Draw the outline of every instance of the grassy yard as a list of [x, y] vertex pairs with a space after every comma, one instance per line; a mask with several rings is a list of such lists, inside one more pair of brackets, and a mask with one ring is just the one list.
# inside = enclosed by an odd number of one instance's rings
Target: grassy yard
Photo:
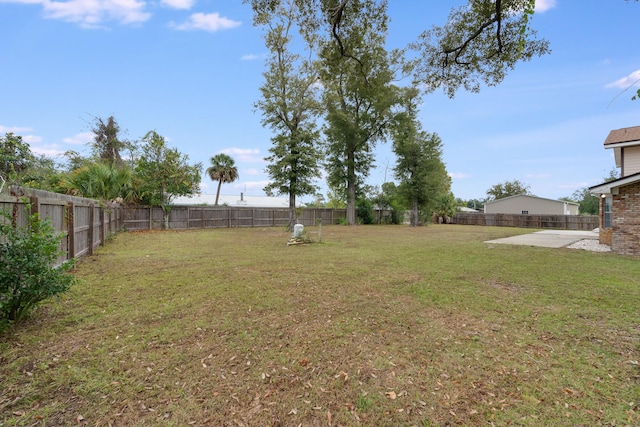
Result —
[[483, 241], [526, 232], [520, 229], [434, 225], [420, 228], [397, 226], [322, 227], [322, 243], [286, 247], [290, 235], [281, 229], [231, 229], [179, 232], [122, 233], [77, 267], [79, 282], [70, 292], [38, 309], [30, 320], [0, 338], [0, 426], [80, 425], [93, 426], [161, 425], [262, 426], [639, 426], [640, 418], [640, 260], [607, 253], [487, 244]]

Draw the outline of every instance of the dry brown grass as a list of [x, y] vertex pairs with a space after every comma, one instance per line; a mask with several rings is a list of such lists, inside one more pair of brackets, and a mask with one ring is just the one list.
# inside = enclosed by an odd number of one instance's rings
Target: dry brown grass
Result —
[[640, 425], [639, 340], [640, 267], [637, 259], [565, 249], [489, 246], [482, 241], [524, 232], [516, 229], [452, 226], [420, 227], [323, 227], [323, 243], [286, 247], [289, 235], [280, 229], [244, 229], [120, 234], [93, 257], [81, 261], [76, 273], [82, 282], [69, 293], [41, 308], [32, 320], [0, 339], [0, 425], [174, 426], [193, 425], [232, 426], [348, 426], [552, 425], [557, 426]]

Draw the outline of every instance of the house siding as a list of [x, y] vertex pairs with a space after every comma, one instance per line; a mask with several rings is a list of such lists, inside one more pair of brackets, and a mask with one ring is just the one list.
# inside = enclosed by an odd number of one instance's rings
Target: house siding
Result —
[[640, 255], [640, 182], [636, 182], [619, 188], [618, 194], [613, 195], [613, 208], [612, 237], [611, 241], [612, 251], [619, 254], [632, 255]]
[[622, 157], [623, 164], [622, 165], [622, 177], [628, 176], [640, 172], [640, 146], [632, 146], [623, 148]]
[[[522, 214], [525, 212], [531, 215], [578, 215], [578, 205], [572, 204], [565, 204], [565, 202], [526, 196], [515, 196], [501, 199], [485, 204], [485, 213], [518, 214]], [[565, 213], [565, 206], [570, 211]]]

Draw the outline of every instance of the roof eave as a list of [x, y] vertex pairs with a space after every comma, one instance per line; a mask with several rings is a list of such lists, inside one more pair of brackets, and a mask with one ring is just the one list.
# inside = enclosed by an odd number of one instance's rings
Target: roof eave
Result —
[[613, 195], [618, 194], [618, 188], [627, 185], [637, 182], [640, 182], [640, 172], [632, 175], [607, 182], [590, 187], [589, 190], [592, 195], [602, 196]]

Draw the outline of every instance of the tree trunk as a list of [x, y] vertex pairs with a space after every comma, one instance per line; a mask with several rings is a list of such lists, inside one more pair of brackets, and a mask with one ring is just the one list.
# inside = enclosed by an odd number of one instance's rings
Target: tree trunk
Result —
[[168, 230], [169, 228], [169, 214], [167, 209], [165, 205], [161, 205], [161, 207], [163, 214], [164, 229]]
[[222, 179], [219, 179], [218, 181], [218, 185], [217, 190], [215, 202], [214, 206], [218, 206], [218, 203], [219, 197], [222, 181]]
[[355, 176], [354, 153], [348, 153], [347, 166], [347, 225], [356, 225], [356, 199]]
[[347, 225], [355, 225], [356, 223], [355, 188], [354, 183], [350, 182], [348, 185], [347, 216]]
[[296, 194], [290, 193], [289, 196], [289, 216], [288, 231], [293, 231], [297, 218], [296, 217], [295, 195]]
[[419, 224], [419, 209], [418, 202], [419, 201], [415, 200], [412, 203], [411, 224], [411, 226], [418, 226]]

